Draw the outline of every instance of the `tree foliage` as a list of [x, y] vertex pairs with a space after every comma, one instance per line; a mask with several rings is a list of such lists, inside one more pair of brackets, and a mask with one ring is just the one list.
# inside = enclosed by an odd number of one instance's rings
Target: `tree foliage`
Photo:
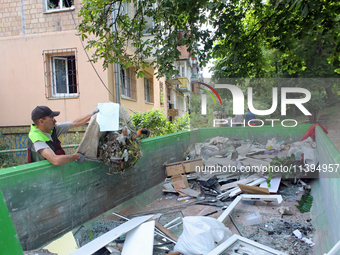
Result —
[[[340, 2], [335, 0], [272, 0], [264, 1], [260, 0], [230, 1], [219, 0], [215, 1], [201, 0], [159, 0], [156, 5], [156, 0], [85, 0], [80, 11], [82, 21], [78, 28], [82, 39], [87, 41], [87, 50], [94, 49], [92, 60], [104, 59], [104, 69], [111, 63], [119, 63], [127, 67], [134, 65], [139, 72], [139, 76], [143, 75], [142, 68], [150, 65], [158, 69], [158, 75], [170, 77], [177, 72], [174, 67], [174, 61], [180, 57], [178, 46], [186, 46], [191, 54], [199, 57], [201, 65], [205, 65], [210, 58], [218, 59], [214, 70], [217, 77], [264, 77], [267, 73], [263, 67], [268, 65], [268, 60], [265, 56], [267, 50], [276, 50], [285, 55], [280, 55], [283, 66], [289, 71], [303, 68], [305, 59], [300, 56], [291, 53], [300, 40], [314, 41], [318, 44], [327, 45], [327, 61], [339, 71], [340, 38], [339, 33], [339, 18]], [[132, 3], [133, 7], [126, 11], [126, 3]], [[126, 51], [128, 45], [133, 47], [134, 53]], [[154, 57], [155, 61], [149, 62], [145, 60], [150, 57]]]

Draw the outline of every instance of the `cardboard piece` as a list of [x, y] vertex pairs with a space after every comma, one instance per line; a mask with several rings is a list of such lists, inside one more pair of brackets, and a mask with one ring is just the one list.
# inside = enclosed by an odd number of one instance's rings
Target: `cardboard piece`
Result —
[[169, 116], [178, 116], [178, 109], [169, 109]]
[[188, 187], [188, 183], [186, 175], [176, 175], [171, 177], [171, 181], [175, 190], [178, 191], [181, 189], [186, 189]]
[[186, 173], [195, 172], [196, 166], [199, 166], [201, 170], [202, 168], [203, 170], [203, 163], [202, 159], [194, 159], [192, 160], [184, 161], [167, 164], [165, 166], [166, 173], [168, 177], [176, 175], [178, 175]]
[[179, 191], [186, 194], [187, 195], [194, 197], [198, 197], [200, 193], [192, 189], [188, 188], [184, 189], [180, 189]]
[[270, 194], [268, 188], [261, 188], [261, 187], [245, 185], [241, 184], [237, 184], [240, 189], [241, 189], [242, 193], [249, 194]]

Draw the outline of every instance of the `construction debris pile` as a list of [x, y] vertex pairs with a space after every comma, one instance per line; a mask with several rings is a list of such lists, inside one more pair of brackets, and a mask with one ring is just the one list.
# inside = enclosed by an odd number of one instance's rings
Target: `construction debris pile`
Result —
[[[318, 165], [318, 161], [315, 151], [316, 143], [310, 138], [295, 143], [277, 142], [274, 138], [262, 144], [255, 140], [238, 139], [227, 137], [215, 137], [203, 143], [196, 143], [183, 154], [183, 161], [164, 164], [166, 176], [162, 189], [164, 196], [154, 203], [164, 201], [159, 209], [126, 217], [115, 213], [121, 219], [116, 221], [110, 220], [97, 221], [89, 228], [80, 230], [78, 234], [74, 234], [80, 248], [73, 255], [77, 255], [85, 252], [98, 255], [113, 254], [117, 255], [142, 254], [164, 255], [195, 254], [245, 254], [249, 255], [286, 254], [312, 254], [314, 244], [312, 240], [315, 231], [308, 213], [313, 201], [310, 194], [311, 188], [308, 177], [309, 169]], [[107, 134], [100, 146], [100, 156], [110, 164], [121, 162], [125, 156], [137, 159], [138, 151], [130, 140], [122, 137], [129, 137], [121, 132], [112, 132]], [[212, 208], [205, 212], [194, 210], [195, 213], [183, 215], [181, 210], [193, 206], [200, 206]], [[96, 245], [91, 241], [96, 240]]]

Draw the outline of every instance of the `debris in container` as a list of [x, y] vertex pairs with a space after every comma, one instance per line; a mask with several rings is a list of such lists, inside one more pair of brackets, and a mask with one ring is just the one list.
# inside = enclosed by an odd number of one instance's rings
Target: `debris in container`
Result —
[[[85, 231], [83, 231], [80, 238], [78, 239], [80, 248], [82, 246], [83, 246], [88, 243], [100, 236], [117, 227], [127, 221], [123, 220], [119, 220], [117, 221], [111, 220], [102, 220], [104, 221], [100, 221], [93, 223], [93, 225]], [[124, 236], [121, 237], [115, 240], [116, 244], [117, 243], [121, 241], [124, 240]]]
[[262, 217], [260, 213], [256, 212], [251, 214], [245, 217], [245, 221], [247, 226], [259, 224], [263, 223]]
[[281, 215], [293, 215], [293, 213], [290, 207], [279, 207], [278, 210]]
[[57, 253], [52, 253], [48, 251], [50, 250], [46, 249], [35, 249], [37, 250], [25, 251], [24, 250], [24, 255], [57, 255]]
[[178, 251], [185, 254], [207, 254], [215, 248], [221, 243], [231, 237], [232, 233], [224, 224], [211, 217], [197, 216], [188, 216], [183, 218], [183, 232], [180, 236], [174, 248], [174, 251]]

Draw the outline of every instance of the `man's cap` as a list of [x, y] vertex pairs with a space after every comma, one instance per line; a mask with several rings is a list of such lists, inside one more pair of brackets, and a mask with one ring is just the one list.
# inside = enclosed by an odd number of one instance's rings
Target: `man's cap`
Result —
[[31, 119], [34, 120], [36, 120], [41, 118], [49, 116], [50, 117], [54, 117], [59, 115], [60, 113], [60, 111], [52, 111], [49, 107], [45, 106], [38, 106], [32, 111], [31, 115]]

